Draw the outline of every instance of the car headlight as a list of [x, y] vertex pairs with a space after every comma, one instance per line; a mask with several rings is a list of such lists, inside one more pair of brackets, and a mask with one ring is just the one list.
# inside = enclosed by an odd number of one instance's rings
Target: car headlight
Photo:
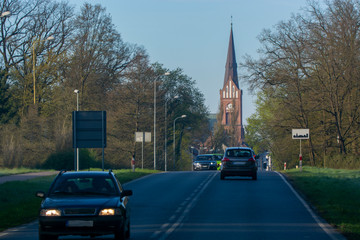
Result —
[[42, 209], [40, 212], [40, 216], [52, 217], [55, 216], [61, 216], [61, 211], [58, 209]]
[[117, 209], [111, 208], [106, 208], [108, 209], [103, 209], [99, 212], [99, 216], [108, 216], [121, 215], [121, 213], [120, 209], [116, 208]]
[[213, 165], [216, 165], [216, 162], [212, 162], [209, 164]]

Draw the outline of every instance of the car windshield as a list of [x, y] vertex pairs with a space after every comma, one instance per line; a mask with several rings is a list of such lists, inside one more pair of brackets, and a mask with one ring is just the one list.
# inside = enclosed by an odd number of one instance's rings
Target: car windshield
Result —
[[218, 160], [222, 160], [222, 157], [224, 156], [220, 155], [214, 155], [215, 159]]
[[111, 178], [102, 176], [92, 176], [80, 177], [62, 177], [57, 180], [50, 194], [55, 194], [70, 195], [79, 194], [86, 195], [84, 194], [95, 195], [115, 195], [116, 193], [114, 184]]
[[237, 158], [246, 157], [251, 157], [251, 151], [246, 149], [231, 149], [226, 152], [226, 157], [233, 157]]
[[212, 160], [212, 156], [197, 156], [196, 160]]

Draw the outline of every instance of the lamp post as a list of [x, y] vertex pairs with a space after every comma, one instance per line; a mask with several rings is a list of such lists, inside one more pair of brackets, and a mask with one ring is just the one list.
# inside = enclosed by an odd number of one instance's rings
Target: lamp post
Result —
[[154, 170], [156, 170], [156, 81], [162, 76], [167, 76], [171, 74], [168, 72], [165, 73], [165, 74], [158, 76], [154, 82]]
[[175, 138], [176, 140], [175, 135], [176, 120], [178, 119], [187, 117], [187, 115], [182, 115], [182, 116], [175, 118], [173, 122], [173, 153], [174, 169], [175, 171], [175, 163], [176, 165], [175, 160], [176, 155], [175, 152]]
[[[74, 166], [75, 171], [79, 171], [79, 148], [76, 148], [76, 163], [75, 168]], [[77, 97], [77, 111], [79, 111], [79, 91], [80, 90], [76, 89], [75, 88], [74, 93], [76, 93]]]
[[53, 36], [49, 36], [48, 38], [42, 40], [40, 39], [35, 40], [32, 44], [32, 48], [33, 52], [32, 51], [33, 57], [33, 83], [34, 99], [34, 106], [36, 103], [36, 74], [35, 72], [36, 68], [36, 64], [35, 60], [36, 62], [35, 49], [35, 44], [38, 43], [47, 41], [55, 39], [54, 38]]
[[167, 170], [167, 102], [172, 99], [178, 99], [179, 97], [180, 96], [175, 96], [172, 98], [170, 98], [165, 101], [165, 173]]

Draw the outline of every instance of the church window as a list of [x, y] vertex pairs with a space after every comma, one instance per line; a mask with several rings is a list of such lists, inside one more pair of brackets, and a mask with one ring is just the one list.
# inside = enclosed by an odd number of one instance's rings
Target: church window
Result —
[[226, 120], [225, 124], [228, 125], [229, 125], [229, 115], [228, 111], [225, 115], [225, 122]]
[[233, 97], [232, 96], [232, 92], [231, 89], [232, 91], [231, 85], [231, 81], [229, 81], [229, 98]]
[[227, 85], [226, 87], [226, 98], [230, 97], [229, 96], [229, 89]]

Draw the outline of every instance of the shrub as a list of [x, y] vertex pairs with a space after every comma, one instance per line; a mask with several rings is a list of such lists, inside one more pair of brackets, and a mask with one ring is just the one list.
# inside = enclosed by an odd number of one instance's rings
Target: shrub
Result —
[[[40, 168], [45, 169], [51, 169], [60, 170], [64, 169], [69, 170], [74, 169], [74, 160], [75, 162], [74, 155], [74, 151], [66, 151], [64, 152], [58, 152], [50, 155], [44, 163]], [[98, 168], [102, 166], [100, 162], [96, 160], [96, 156], [93, 152], [93, 151], [86, 149], [80, 149], [79, 156], [79, 168], [82, 169]]]

